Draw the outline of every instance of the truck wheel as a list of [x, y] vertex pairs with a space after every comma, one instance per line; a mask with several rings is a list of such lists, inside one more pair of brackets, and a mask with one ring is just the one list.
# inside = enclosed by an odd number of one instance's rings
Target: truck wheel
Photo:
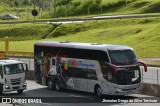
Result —
[[102, 97], [102, 90], [100, 86], [99, 85], [95, 87], [95, 93], [97, 97]]
[[23, 90], [17, 90], [18, 94], [22, 94], [23, 92]]
[[53, 83], [51, 79], [49, 79], [47, 84], [49, 89], [52, 90], [53, 90]]
[[57, 91], [61, 91], [60, 83], [57, 79], [55, 82], [55, 85], [54, 86]]

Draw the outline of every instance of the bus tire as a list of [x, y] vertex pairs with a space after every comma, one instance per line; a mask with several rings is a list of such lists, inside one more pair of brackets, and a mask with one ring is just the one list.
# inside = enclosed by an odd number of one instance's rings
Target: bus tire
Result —
[[23, 92], [23, 90], [17, 90], [18, 94], [22, 94]]
[[53, 90], [53, 83], [51, 79], [48, 79], [47, 83], [48, 89]]
[[102, 90], [100, 86], [98, 85], [96, 85], [95, 88], [95, 93], [97, 97], [102, 97]]
[[61, 89], [60, 82], [57, 80], [55, 80], [55, 85], [54, 86], [57, 91], [61, 91]]

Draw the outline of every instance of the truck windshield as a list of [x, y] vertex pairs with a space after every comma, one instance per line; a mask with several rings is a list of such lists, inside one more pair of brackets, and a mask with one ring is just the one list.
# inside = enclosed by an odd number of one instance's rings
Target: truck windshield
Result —
[[130, 65], [138, 63], [137, 62], [136, 56], [135, 55], [133, 51], [131, 50], [110, 50], [109, 52], [111, 60], [111, 63], [117, 65]]
[[14, 74], [23, 73], [24, 72], [23, 65], [21, 64], [12, 64], [8, 65], [5, 65], [4, 68], [4, 73], [7, 75]]

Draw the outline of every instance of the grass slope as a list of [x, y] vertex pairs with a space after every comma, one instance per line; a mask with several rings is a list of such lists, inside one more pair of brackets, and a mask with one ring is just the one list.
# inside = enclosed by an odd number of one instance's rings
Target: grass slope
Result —
[[[73, 17], [78, 15], [79, 16], [83, 16], [98, 15], [102, 15], [121, 14], [126, 14], [143, 13], [159, 13], [160, 11], [160, 0], [127, 0], [128, 1], [126, 5], [126, 0], [103, 0], [101, 4], [97, 4], [96, 5], [95, 0], [73, 0], [73, 1], [66, 5], [61, 5], [57, 6], [57, 16], [60, 17], [71, 16]], [[21, 11], [20, 16], [20, 20], [29, 20], [33, 19], [31, 12], [33, 8], [33, 4], [32, 6], [21, 6], [17, 8], [18, 7], [11, 7], [8, 5], [7, 5], [0, 1], [0, 15], [11, 13], [15, 15], [18, 15], [18, 12]], [[42, 18], [44, 19], [48, 18], [52, 18], [53, 16], [54, 11], [53, 6], [49, 9], [51, 10], [44, 10], [43, 13], [39, 11], [38, 10], [39, 14], [36, 18], [38, 19]], [[37, 11], [39, 7], [36, 6]]]
[[1, 27], [0, 30], [0, 41], [4, 40], [4, 37], [7, 36], [8, 36], [11, 41], [22, 41], [34, 39], [40, 39], [50, 30], [54, 27], [54, 26], [47, 24], [37, 24], [31, 23], [29, 24], [20, 24], [10, 25], [12, 26], [8, 25], [4, 25], [6, 26], [2, 25], [0, 27]]
[[[150, 57], [160, 57], [160, 47], [159, 49], [160, 41], [160, 29], [159, 31], [160, 25], [160, 18], [151, 18], [147, 19], [143, 18], [145, 19], [131, 19], [117, 20], [95, 21], [90, 21], [83, 23], [64, 24], [59, 27], [49, 35], [47, 39], [46, 38], [45, 41], [48, 40], [62, 41], [81, 42], [99, 43], [114, 44], [127, 45], [132, 47], [136, 50], [135, 51], [139, 58]], [[35, 24], [38, 28], [34, 30], [36, 33], [30, 35], [26, 33], [30, 32], [30, 30], [23, 30], [25, 35], [17, 39], [25, 39], [30, 38], [30, 40], [26, 41], [11, 41], [10, 44], [10, 50], [23, 51], [33, 51], [33, 46], [35, 42], [44, 41], [42, 39], [40, 40], [41, 36], [48, 30], [53, 26], [48, 25], [44, 25], [42, 28], [38, 27], [40, 25], [39, 24]], [[4, 50], [4, 42], [0, 41], [0, 50]], [[15, 35], [14, 36], [10, 38], [16, 38], [16, 33], [13, 31], [17, 31], [12, 29], [13, 32], [9, 32]], [[0, 32], [2, 32], [6, 29], [2, 29], [4, 30]], [[24, 27], [23, 25], [22, 28]], [[16, 39], [11, 39], [14, 40]]]

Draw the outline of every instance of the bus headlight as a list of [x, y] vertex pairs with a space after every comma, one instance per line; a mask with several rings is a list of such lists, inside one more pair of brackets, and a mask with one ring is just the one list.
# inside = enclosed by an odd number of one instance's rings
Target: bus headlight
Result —
[[10, 86], [8, 85], [5, 86], [6, 89], [10, 89]]

